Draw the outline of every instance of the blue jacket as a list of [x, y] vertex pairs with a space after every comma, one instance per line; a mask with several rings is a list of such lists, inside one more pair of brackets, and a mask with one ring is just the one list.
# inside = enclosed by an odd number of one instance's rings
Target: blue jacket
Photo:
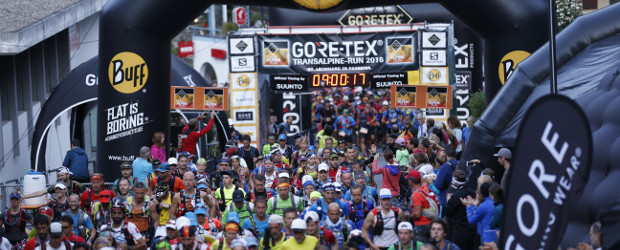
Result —
[[88, 168], [88, 158], [85, 151], [81, 147], [76, 147], [68, 151], [63, 162], [63, 166], [68, 167], [73, 174], [72, 175], [73, 177], [84, 178], [90, 178], [90, 174]]
[[[322, 198], [318, 200], [310, 207], [310, 211], [314, 211], [318, 213], [319, 215], [321, 220], [323, 220], [327, 217], [328, 205], [330, 205], [326, 203], [323, 198]], [[342, 216], [349, 216], [350, 210], [349, 204], [339, 199], [335, 199], [334, 203], [335, 201], [340, 207], [342, 212]]]
[[435, 187], [440, 190], [439, 200], [442, 207], [446, 207], [446, 199], [447, 191], [451, 184], [453, 171], [450, 165], [452, 163], [455, 167], [458, 165], [458, 161], [456, 159], [452, 159], [441, 166], [439, 172], [435, 181], [434, 182]]
[[473, 224], [477, 223], [477, 231], [482, 237], [482, 242], [494, 242], [497, 236], [494, 230], [490, 228], [490, 223], [495, 211], [495, 207], [490, 197], [487, 197], [477, 208], [473, 205], [467, 206], [467, 216], [469, 224], [473, 225]]

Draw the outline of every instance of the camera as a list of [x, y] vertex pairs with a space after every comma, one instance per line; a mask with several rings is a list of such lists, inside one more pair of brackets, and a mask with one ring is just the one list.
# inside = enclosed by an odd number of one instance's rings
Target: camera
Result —
[[402, 171], [408, 171], [409, 170], [407, 165], [399, 165], [399, 170]]

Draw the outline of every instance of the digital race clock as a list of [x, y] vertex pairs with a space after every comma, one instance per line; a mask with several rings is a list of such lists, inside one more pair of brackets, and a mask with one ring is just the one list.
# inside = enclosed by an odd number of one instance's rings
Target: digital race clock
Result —
[[313, 74], [311, 78], [312, 83], [311, 88], [329, 87], [355, 87], [360, 86], [364, 87], [367, 86], [367, 73], [327, 73], [325, 74]]

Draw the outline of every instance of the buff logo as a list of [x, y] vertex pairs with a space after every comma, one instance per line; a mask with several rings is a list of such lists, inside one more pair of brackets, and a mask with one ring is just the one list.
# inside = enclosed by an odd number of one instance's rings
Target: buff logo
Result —
[[148, 66], [142, 57], [135, 53], [131, 52], [122, 52], [114, 56], [110, 62], [108, 72], [109, 79], [114, 89], [121, 93], [128, 94], [134, 93], [143, 88], [148, 78]]

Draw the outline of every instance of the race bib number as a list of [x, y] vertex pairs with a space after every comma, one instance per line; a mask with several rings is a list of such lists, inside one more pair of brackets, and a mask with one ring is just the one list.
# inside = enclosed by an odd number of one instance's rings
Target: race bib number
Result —
[[363, 134], [367, 134], [368, 133], [368, 129], [364, 127], [361, 127], [359, 132]]

